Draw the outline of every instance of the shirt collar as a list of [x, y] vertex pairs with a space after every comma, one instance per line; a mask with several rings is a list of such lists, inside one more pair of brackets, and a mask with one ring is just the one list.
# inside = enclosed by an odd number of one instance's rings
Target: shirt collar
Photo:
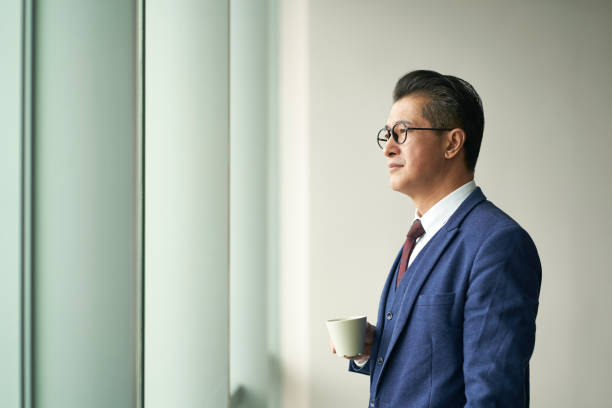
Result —
[[471, 181], [463, 185], [446, 196], [429, 209], [423, 216], [419, 217], [416, 209], [415, 212], [415, 218], [420, 220], [425, 231], [425, 234], [436, 233], [448, 220], [460, 205], [477, 187], [473, 179]]

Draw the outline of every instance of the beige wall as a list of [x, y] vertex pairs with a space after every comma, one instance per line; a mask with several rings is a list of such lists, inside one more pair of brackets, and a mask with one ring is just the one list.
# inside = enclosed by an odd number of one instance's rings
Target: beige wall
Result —
[[[295, 239], [308, 261], [296, 271], [284, 263], [282, 273], [284, 281], [302, 279], [306, 296], [297, 307], [305, 321], [283, 321], [283, 338], [290, 338], [289, 333], [308, 333], [308, 361], [300, 360], [299, 378], [291, 377], [291, 387], [301, 384], [310, 391], [305, 394], [285, 393], [285, 406], [339, 407], [364, 405], [368, 395], [368, 377], [347, 373], [345, 362], [329, 354], [324, 320], [341, 315], [365, 313], [375, 322], [379, 295], [389, 268], [413, 216], [414, 207], [408, 198], [389, 190], [384, 158], [375, 143], [374, 134], [385, 122], [395, 81], [409, 70], [425, 68], [456, 75], [471, 82], [483, 98], [486, 119], [485, 134], [475, 179], [489, 198], [521, 223], [535, 240], [544, 268], [536, 347], [532, 363], [532, 405], [538, 407], [602, 407], [612, 399], [610, 367], [612, 363], [612, 329], [609, 315], [612, 308], [612, 268], [606, 255], [612, 223], [608, 216], [612, 191], [609, 175], [612, 169], [607, 156], [612, 149], [610, 120], [612, 87], [611, 67], [612, 9], [609, 3], [547, 2], [448, 2], [285, 0], [284, 9], [307, 3], [308, 15], [300, 21], [306, 28], [281, 31], [281, 36], [294, 36], [294, 45], [304, 49], [281, 53], [281, 71], [292, 72], [295, 53], [301, 54], [305, 76], [281, 79], [281, 87], [302, 81], [306, 88], [300, 92], [306, 103], [283, 108], [293, 115], [305, 115], [306, 141], [298, 139], [289, 127], [281, 128], [281, 156], [302, 143], [308, 151], [292, 156], [306, 173], [297, 179], [285, 178], [280, 192], [298, 188], [307, 194], [307, 209], [298, 214], [309, 225]], [[285, 295], [283, 308], [297, 308]], [[297, 198], [284, 194], [285, 204]]]

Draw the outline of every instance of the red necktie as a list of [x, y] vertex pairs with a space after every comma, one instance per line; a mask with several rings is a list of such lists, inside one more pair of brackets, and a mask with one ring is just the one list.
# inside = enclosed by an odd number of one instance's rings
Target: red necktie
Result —
[[413, 250], [417, 239], [422, 236], [425, 232], [419, 219], [416, 219], [413, 223], [407, 235], [407, 238], [404, 245], [400, 263], [400, 267], [397, 278], [396, 287], [398, 287], [402, 278], [406, 271], [408, 263], [408, 261]]

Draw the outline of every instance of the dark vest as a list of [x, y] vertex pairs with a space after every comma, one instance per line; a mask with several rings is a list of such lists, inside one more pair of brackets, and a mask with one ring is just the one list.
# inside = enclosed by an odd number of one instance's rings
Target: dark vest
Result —
[[372, 357], [370, 364], [374, 364], [371, 370], [372, 384], [377, 383], [380, 372], [395, 326], [397, 312], [401, 309], [401, 304], [408, 285], [410, 283], [411, 277], [420, 266], [426, 254], [424, 253], [429, 245], [426, 245], [417, 255], [414, 260], [409, 266], [400, 283], [399, 287], [395, 288], [400, 262], [398, 262], [394, 272], [393, 281], [388, 293], [385, 305], [384, 318], [382, 322], [378, 322], [377, 330], [379, 331], [377, 355]]

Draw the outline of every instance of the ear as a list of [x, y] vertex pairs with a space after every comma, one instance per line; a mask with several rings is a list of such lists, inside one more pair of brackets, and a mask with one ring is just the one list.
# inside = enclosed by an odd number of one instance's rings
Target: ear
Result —
[[446, 140], [446, 144], [444, 154], [445, 159], [451, 159], [458, 155], [465, 142], [466, 136], [465, 131], [459, 128], [455, 128], [450, 131], [447, 135]]

